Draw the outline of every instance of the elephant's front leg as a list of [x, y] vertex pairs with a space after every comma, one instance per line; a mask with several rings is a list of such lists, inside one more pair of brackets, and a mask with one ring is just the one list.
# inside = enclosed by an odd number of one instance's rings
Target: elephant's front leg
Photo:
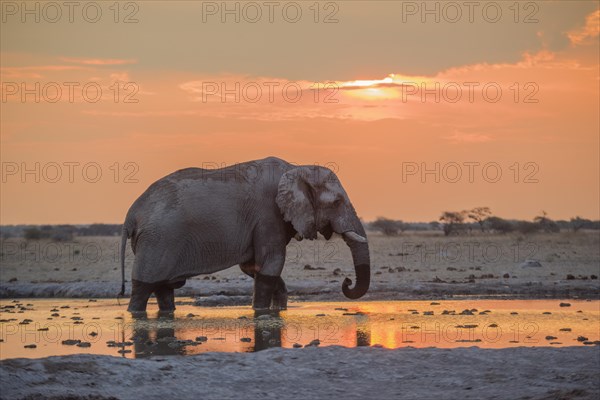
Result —
[[277, 282], [275, 289], [273, 293], [272, 299], [271, 308], [275, 310], [286, 310], [287, 308], [288, 294], [287, 289], [285, 283], [280, 276]]
[[280, 277], [285, 261], [285, 243], [271, 243], [258, 244], [255, 249], [256, 271], [255, 275], [253, 305], [254, 310], [259, 311], [269, 310], [271, 306], [274, 294], [281, 279]]
[[[274, 310], [283, 310], [287, 309], [287, 301], [288, 297], [287, 290], [285, 283], [281, 277], [277, 277], [271, 298], [270, 307]], [[246, 274], [254, 279], [255, 279], [257, 274], [256, 269], [256, 265], [254, 260], [248, 262], [240, 264], [240, 269]], [[266, 285], [258, 285], [263, 287]], [[256, 288], [256, 282], [255, 285]]]
[[272, 302], [273, 297], [279, 277], [275, 276], [269, 276], [257, 273], [255, 277], [254, 283], [253, 306], [253, 310], [260, 311], [269, 310]]

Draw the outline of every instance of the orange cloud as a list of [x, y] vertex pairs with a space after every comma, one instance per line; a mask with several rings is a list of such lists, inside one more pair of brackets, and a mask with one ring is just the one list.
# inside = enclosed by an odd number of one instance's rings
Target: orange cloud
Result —
[[60, 57], [61, 61], [78, 64], [99, 66], [110, 65], [117, 65], [136, 64], [138, 60], [132, 59], [111, 59], [89, 58], [76, 58]]
[[594, 39], [600, 35], [600, 8], [586, 17], [586, 21], [585, 25], [581, 28], [573, 30], [567, 33], [567, 35], [573, 45], [579, 45], [591, 42]]

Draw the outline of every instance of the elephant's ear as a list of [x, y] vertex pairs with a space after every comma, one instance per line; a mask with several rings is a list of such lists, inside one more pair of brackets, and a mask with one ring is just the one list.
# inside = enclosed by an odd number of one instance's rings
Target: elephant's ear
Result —
[[291, 222], [295, 230], [301, 234], [305, 239], [317, 239], [317, 234], [315, 215], [315, 196], [314, 189], [310, 183], [311, 179], [307, 174], [305, 168], [299, 167], [284, 173], [279, 182], [276, 202], [286, 221]]

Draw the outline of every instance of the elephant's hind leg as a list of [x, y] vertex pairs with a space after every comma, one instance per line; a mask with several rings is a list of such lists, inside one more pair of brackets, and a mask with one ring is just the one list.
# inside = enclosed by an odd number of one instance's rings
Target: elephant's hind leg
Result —
[[128, 311], [133, 312], [145, 312], [147, 306], [148, 300], [152, 293], [155, 285], [135, 280], [132, 280], [132, 293], [128, 308]]
[[175, 302], [174, 289], [165, 285], [158, 288], [155, 292], [160, 312], [173, 312], [175, 309]]
[[160, 311], [163, 312], [173, 312], [175, 309], [175, 302], [174, 289], [181, 288], [187, 281], [183, 280], [165, 284], [160, 286], [154, 291]]

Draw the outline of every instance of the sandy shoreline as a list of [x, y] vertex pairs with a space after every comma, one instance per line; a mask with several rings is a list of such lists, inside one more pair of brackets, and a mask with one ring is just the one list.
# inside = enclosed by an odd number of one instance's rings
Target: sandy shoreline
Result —
[[4, 399], [139, 399], [191, 398], [214, 399], [244, 398], [253, 399], [276, 398], [296, 399], [343, 398], [357, 399], [361, 398], [446, 399], [596, 399], [600, 394], [600, 383], [597, 378], [600, 367], [600, 348], [528, 348], [485, 350], [472, 347], [452, 350], [407, 348], [394, 350], [375, 348], [311, 347], [304, 349], [270, 349], [256, 353], [207, 353], [196, 356], [157, 357], [150, 359], [127, 359], [109, 356], [81, 355], [54, 357], [39, 359], [11, 359], [0, 363], [0, 383], [3, 389], [0, 397]]

